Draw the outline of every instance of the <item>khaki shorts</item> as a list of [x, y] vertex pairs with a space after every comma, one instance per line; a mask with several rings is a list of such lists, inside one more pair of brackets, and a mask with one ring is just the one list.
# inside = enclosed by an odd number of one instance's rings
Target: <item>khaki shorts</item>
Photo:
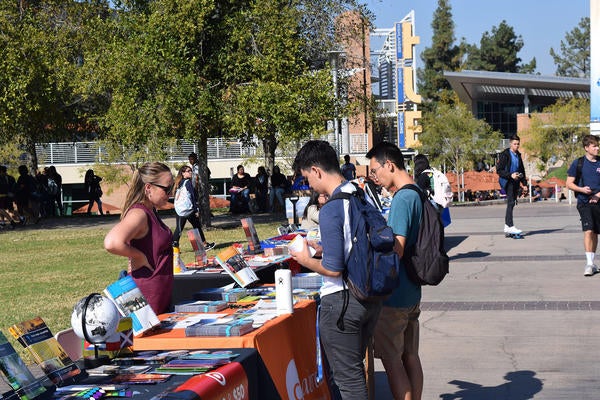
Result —
[[393, 359], [397, 357], [402, 357], [403, 354], [418, 354], [419, 344], [419, 322], [418, 320], [420, 313], [419, 303], [415, 306], [407, 308], [383, 307], [374, 331], [374, 357], [382, 359]]

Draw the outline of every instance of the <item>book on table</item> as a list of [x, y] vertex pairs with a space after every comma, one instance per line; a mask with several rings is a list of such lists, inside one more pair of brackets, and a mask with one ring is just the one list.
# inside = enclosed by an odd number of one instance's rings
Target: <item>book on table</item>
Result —
[[259, 280], [254, 271], [246, 262], [243, 256], [238, 252], [234, 246], [230, 246], [219, 253], [218, 253], [215, 259], [218, 263], [232, 278], [239, 286], [246, 287]]
[[241, 218], [241, 223], [247, 239], [248, 245], [248, 250], [250, 254], [255, 254], [262, 253], [261, 243], [260, 242], [256, 228], [251, 217]]
[[45, 387], [36, 379], [18, 354], [2, 332], [0, 332], [0, 370], [5, 376], [8, 383], [21, 400], [30, 400], [46, 391]]
[[114, 302], [122, 316], [131, 318], [133, 334], [136, 336], [156, 326], [160, 325], [160, 321], [142, 293], [135, 283], [132, 277], [128, 275], [120, 279], [106, 287], [104, 294]]
[[206, 250], [200, 236], [199, 230], [195, 227], [194, 229], [188, 230], [187, 234], [195, 254], [196, 264], [200, 267], [207, 265], [207, 255]]
[[222, 336], [226, 337], [237, 336], [241, 336], [254, 330], [253, 325], [253, 320], [249, 318], [239, 319], [231, 317], [225, 317], [227, 318], [208, 319], [200, 321], [185, 328], [185, 336]]
[[49, 379], [55, 384], [59, 384], [75, 377], [81, 373], [81, 371], [69, 356], [53, 335], [51, 331], [41, 317], [35, 317], [35, 318], [15, 324], [8, 328], [12, 336], [25, 348]]

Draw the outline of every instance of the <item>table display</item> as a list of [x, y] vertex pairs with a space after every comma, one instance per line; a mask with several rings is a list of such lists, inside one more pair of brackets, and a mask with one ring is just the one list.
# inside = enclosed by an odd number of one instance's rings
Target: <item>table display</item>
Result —
[[[295, 306], [293, 314], [282, 315], [264, 323], [263, 326], [243, 336], [219, 337], [189, 337], [185, 335], [185, 329], [162, 330], [150, 335], [145, 335], [134, 338], [134, 346], [136, 350], [218, 348], [231, 347], [256, 348], [281, 398], [328, 399], [329, 391], [326, 381], [317, 379], [317, 363], [316, 340], [316, 302], [311, 300], [299, 301]], [[163, 314], [158, 317], [165, 320], [170, 314]]]

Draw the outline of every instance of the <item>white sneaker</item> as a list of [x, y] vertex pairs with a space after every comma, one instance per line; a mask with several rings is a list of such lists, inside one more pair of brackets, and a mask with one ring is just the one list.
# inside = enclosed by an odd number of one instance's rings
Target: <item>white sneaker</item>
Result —
[[592, 265], [586, 265], [584, 272], [584, 276], [591, 276], [599, 272], [599, 271], [598, 267], [594, 264], [590, 264]]
[[508, 231], [510, 228], [509, 226], [505, 224], [504, 227], [504, 233], [508, 233]]
[[517, 235], [522, 233], [522, 231], [514, 226], [510, 226], [512, 227], [508, 227], [507, 231], [506, 229], [504, 233], [513, 234]]

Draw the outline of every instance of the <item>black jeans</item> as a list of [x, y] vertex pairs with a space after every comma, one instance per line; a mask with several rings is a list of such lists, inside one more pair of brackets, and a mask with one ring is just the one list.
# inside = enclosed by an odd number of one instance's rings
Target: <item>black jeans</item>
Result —
[[514, 226], [513, 219], [513, 209], [516, 204], [518, 196], [518, 193], [520, 186], [518, 181], [509, 180], [505, 187], [507, 204], [506, 212], [505, 217], [505, 224], [510, 227]]
[[194, 212], [188, 216], [184, 217], [177, 215], [176, 218], [176, 228], [173, 234], [173, 247], [179, 247], [179, 240], [184, 227], [187, 221], [191, 223], [193, 228], [198, 229], [199, 234], [201, 239], [203, 243], [207, 243], [202, 229], [200, 220]]

